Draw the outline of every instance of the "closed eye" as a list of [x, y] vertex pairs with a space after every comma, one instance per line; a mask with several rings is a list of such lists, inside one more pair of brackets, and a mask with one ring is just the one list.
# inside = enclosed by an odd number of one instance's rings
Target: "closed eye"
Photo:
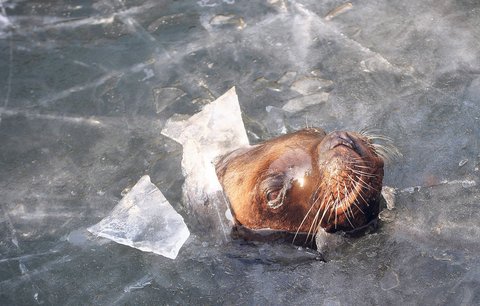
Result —
[[280, 194], [280, 190], [274, 190], [270, 191], [267, 191], [267, 199], [269, 202], [274, 200], [277, 199]]
[[278, 194], [279, 191], [283, 188], [285, 184], [286, 178], [285, 174], [281, 173], [274, 173], [276, 174], [272, 174], [268, 175], [264, 178], [260, 187], [262, 190], [267, 199], [268, 200], [272, 200], [276, 198]]
[[267, 176], [262, 183], [262, 187], [267, 204], [269, 208], [276, 209], [283, 205], [285, 199], [288, 191], [291, 185], [291, 183], [286, 179], [286, 175], [282, 173], [276, 173], [275, 175]]

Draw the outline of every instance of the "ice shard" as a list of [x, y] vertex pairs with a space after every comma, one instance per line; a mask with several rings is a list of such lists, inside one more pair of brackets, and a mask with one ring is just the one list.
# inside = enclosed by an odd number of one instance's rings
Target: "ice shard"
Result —
[[150, 182], [150, 177], [146, 175], [141, 178], [137, 183], [114, 208], [111, 213], [97, 224], [88, 229], [91, 233], [146, 252], [152, 252], [175, 260], [180, 249], [190, 235], [189, 231], [181, 215], [179, 215], [156, 186]]
[[[249, 142], [241, 116], [241, 111], [234, 86], [220, 97], [203, 108], [203, 110], [187, 119], [170, 118], [161, 133], [183, 145], [182, 169], [185, 180], [183, 190], [185, 202], [190, 208], [201, 228], [212, 234], [219, 233], [225, 240], [230, 229], [230, 222], [225, 217], [225, 213], [228, 208], [225, 202], [220, 184], [215, 173], [214, 160], [221, 155], [238, 148], [248, 146]], [[204, 227], [210, 227], [210, 231]]]

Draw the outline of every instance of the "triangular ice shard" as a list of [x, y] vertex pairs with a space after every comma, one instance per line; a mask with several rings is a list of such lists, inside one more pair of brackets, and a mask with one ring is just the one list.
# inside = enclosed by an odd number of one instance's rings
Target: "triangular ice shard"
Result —
[[169, 203], [161, 192], [155, 185], [151, 183], [149, 176], [143, 176], [137, 183], [114, 208], [111, 213], [97, 224], [87, 229], [92, 233], [99, 236], [110, 239], [118, 243], [133, 247], [146, 252], [152, 252], [173, 259], [175, 259], [180, 249], [189, 236], [190, 233], [181, 215], [179, 215]]

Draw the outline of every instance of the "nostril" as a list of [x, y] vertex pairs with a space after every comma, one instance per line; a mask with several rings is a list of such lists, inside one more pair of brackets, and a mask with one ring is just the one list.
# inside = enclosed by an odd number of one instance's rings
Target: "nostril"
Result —
[[332, 135], [332, 139], [330, 149], [332, 149], [340, 145], [343, 145], [348, 147], [352, 149], [355, 149], [355, 144], [348, 133], [343, 131], [339, 131], [341, 132], [333, 132]]
[[358, 149], [353, 137], [351, 137], [349, 133], [344, 131], [336, 131], [327, 135], [321, 143], [320, 142], [319, 148], [319, 152], [321, 153], [326, 152], [335, 148], [339, 146], [343, 146], [349, 148], [354, 151]]
[[352, 150], [355, 146], [355, 142], [352, 139], [348, 133], [349, 132], [340, 132], [340, 133], [339, 137], [343, 140], [347, 142], [352, 148]]

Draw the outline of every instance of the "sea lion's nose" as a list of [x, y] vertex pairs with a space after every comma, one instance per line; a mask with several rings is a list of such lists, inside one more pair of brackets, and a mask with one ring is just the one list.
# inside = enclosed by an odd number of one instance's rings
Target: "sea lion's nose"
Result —
[[326, 147], [330, 150], [339, 146], [345, 146], [353, 150], [355, 149], [355, 143], [347, 132], [341, 131], [335, 131], [337, 132], [332, 132], [329, 136], [329, 142], [327, 146]]

